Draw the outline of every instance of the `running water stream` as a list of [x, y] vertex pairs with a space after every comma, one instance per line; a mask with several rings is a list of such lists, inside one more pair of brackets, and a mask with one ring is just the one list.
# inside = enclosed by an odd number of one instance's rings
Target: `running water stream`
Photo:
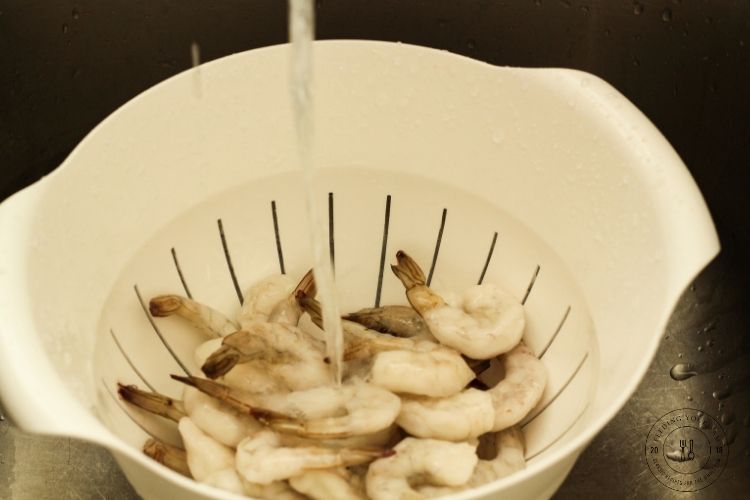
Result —
[[315, 174], [313, 161], [314, 129], [313, 119], [312, 78], [312, 42], [314, 38], [314, 0], [289, 0], [289, 34], [291, 45], [291, 89], [292, 105], [297, 136], [299, 160], [303, 172], [310, 239], [313, 252], [313, 268], [318, 292], [317, 296], [322, 305], [322, 312], [325, 334], [327, 355], [331, 362], [336, 383], [340, 385], [342, 373], [343, 335], [331, 261], [327, 249], [327, 236], [315, 200]]

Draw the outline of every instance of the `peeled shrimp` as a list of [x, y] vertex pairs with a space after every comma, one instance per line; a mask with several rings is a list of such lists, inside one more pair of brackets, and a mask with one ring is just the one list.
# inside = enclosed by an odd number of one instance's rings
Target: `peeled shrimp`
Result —
[[279, 438], [274, 432], [266, 430], [245, 439], [237, 448], [236, 461], [237, 471], [247, 480], [254, 483], [265, 484], [295, 476], [312, 469], [327, 469], [333, 467], [362, 464], [393, 453], [389, 450], [383, 450], [331, 449], [319, 447], [297, 448], [288, 448], [283, 446]]
[[134, 405], [157, 415], [179, 422], [185, 416], [190, 417], [191, 422], [212, 438], [224, 445], [234, 448], [245, 437], [262, 429], [262, 425], [249, 415], [241, 413], [232, 407], [189, 386], [185, 386], [182, 402], [173, 399], [160, 394], [143, 391], [132, 385], [126, 386], [119, 384], [118, 391], [122, 398]]
[[428, 439], [406, 438], [394, 448], [395, 455], [377, 460], [370, 465], [366, 478], [366, 487], [368, 495], [374, 500], [387, 500], [409, 498], [423, 498], [412, 486], [415, 482], [444, 486], [459, 486], [467, 482], [472, 474], [478, 459], [475, 452], [475, 447], [467, 443], [457, 443]]
[[316, 347], [308, 336], [298, 328], [277, 323], [265, 323], [257, 322], [248, 326], [248, 330], [239, 331], [224, 338], [221, 347], [208, 358], [201, 368], [206, 375], [213, 378], [226, 374], [239, 363], [260, 362], [265, 369], [276, 378], [280, 378], [292, 390], [304, 389], [326, 384], [332, 380], [330, 366], [326, 363], [323, 352]]
[[[356, 323], [344, 320], [342, 324], [345, 335], [345, 346], [344, 359], [349, 361], [374, 357], [372, 365], [364, 365], [369, 371], [368, 379], [373, 383], [394, 392], [440, 397], [455, 394], [465, 387], [468, 382], [474, 378], [474, 374], [465, 361], [454, 349], [440, 345], [430, 341], [417, 338], [401, 338], [376, 332]], [[305, 311], [309, 313], [314, 323], [320, 323], [320, 307], [317, 301], [298, 294], [298, 300]]]
[[206, 335], [210, 337], [219, 337], [227, 335], [238, 330], [237, 324], [215, 309], [188, 298], [177, 295], [161, 295], [151, 299], [149, 303], [149, 311], [153, 317], [164, 317], [175, 315], [183, 318]]
[[275, 481], [268, 484], [264, 484], [252, 483], [248, 481], [240, 475], [240, 479], [244, 487], [246, 494], [251, 497], [272, 500], [306, 500], [308, 498], [298, 493], [285, 481]]
[[202, 391], [231, 405], [241, 412], [256, 416], [275, 430], [307, 438], [322, 439], [335, 439], [361, 435], [370, 435], [390, 427], [395, 420], [400, 410], [400, 399], [385, 389], [360, 381], [352, 381], [340, 387], [325, 386], [303, 391], [273, 395], [257, 395], [249, 394], [213, 381], [196, 377], [184, 377], [173, 375], [172, 378], [195, 387]]
[[394, 392], [437, 397], [444, 397], [459, 393], [474, 377], [474, 373], [459, 354], [451, 349], [441, 347], [425, 352], [397, 350], [381, 352], [376, 355], [373, 362], [369, 377], [370, 382]]
[[455, 487], [422, 486], [417, 489], [423, 495], [430, 498], [447, 495], [484, 485], [509, 475], [525, 467], [524, 448], [524, 440], [522, 432], [516, 426], [494, 434], [496, 457], [490, 460], [479, 460], [470, 479], [463, 485]]
[[458, 307], [448, 304], [442, 297], [426, 286], [424, 274], [416, 262], [403, 251], [398, 251], [397, 256], [398, 264], [390, 267], [405, 286], [408, 300], [424, 319], [432, 334], [442, 343], [474, 359], [488, 359], [509, 351], [521, 340], [525, 323], [525, 318], [522, 304], [508, 293], [492, 284], [475, 285], [464, 292], [462, 306]]
[[283, 274], [270, 276], [251, 287], [245, 295], [242, 307], [238, 318], [239, 324], [243, 328], [257, 321], [266, 322], [275, 322], [293, 326], [297, 325], [302, 312], [295, 298], [296, 292], [301, 291], [311, 297], [315, 295], [316, 290], [312, 271], [309, 271], [296, 286], [289, 276]]
[[[246, 391], [254, 393], [268, 393], [288, 391], [289, 387], [281, 378], [271, 374], [265, 363], [255, 362], [257, 363], [239, 363], [218, 379], [228, 385]], [[195, 361], [198, 366], [203, 366], [206, 362], [210, 355], [220, 349], [222, 344], [222, 339], [211, 339], [201, 344], [196, 348], [195, 355]]]
[[445, 398], [432, 398], [408, 396], [402, 396], [402, 403], [401, 410], [396, 423], [414, 437], [439, 439], [450, 441], [464, 441], [475, 438], [492, 430], [495, 418], [495, 411], [492, 398], [488, 393], [474, 389], [467, 389], [455, 395]]
[[412, 307], [395, 305], [372, 308], [366, 308], [343, 316], [343, 320], [353, 321], [378, 332], [391, 334], [399, 337], [433, 339], [433, 337], [423, 319]]
[[536, 406], [542, 396], [547, 378], [546, 369], [542, 363], [523, 342], [499, 359], [505, 369], [505, 376], [492, 388], [488, 392], [492, 398], [495, 412], [493, 431], [500, 431], [518, 423]]
[[235, 457], [232, 449], [218, 442], [203, 432], [187, 417], [182, 417], [177, 425], [186, 449], [188, 466], [192, 477], [198, 481], [202, 481], [216, 472], [234, 468]]
[[363, 491], [357, 488], [353, 481], [350, 473], [345, 469], [329, 469], [313, 470], [307, 471], [297, 476], [290, 478], [289, 483], [295, 490], [314, 500], [347, 500], [351, 499], [364, 500], [366, 497]]

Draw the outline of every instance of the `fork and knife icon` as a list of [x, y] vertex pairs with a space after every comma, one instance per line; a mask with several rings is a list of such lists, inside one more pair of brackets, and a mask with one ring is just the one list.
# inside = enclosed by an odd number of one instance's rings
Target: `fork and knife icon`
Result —
[[[689, 461], [695, 459], [695, 454], [693, 451], [693, 439], [688, 440], [680, 440], [680, 445], [681, 453], [683, 460]], [[685, 454], [685, 450], [689, 445], [689, 450], [686, 458]]]

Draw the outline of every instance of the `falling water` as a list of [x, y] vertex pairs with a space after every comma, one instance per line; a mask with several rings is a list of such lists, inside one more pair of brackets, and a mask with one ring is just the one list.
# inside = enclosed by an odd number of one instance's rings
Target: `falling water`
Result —
[[313, 266], [318, 294], [321, 303], [326, 342], [327, 355], [331, 362], [337, 383], [341, 382], [343, 339], [339, 307], [335, 291], [332, 267], [329, 258], [323, 224], [314, 199], [314, 185], [315, 175], [312, 155], [313, 149], [313, 105], [311, 89], [312, 73], [312, 42], [314, 38], [314, 0], [289, 0], [289, 30], [291, 46], [291, 87], [292, 103], [297, 136], [299, 159], [303, 173], [306, 195], [306, 203], [313, 256]]

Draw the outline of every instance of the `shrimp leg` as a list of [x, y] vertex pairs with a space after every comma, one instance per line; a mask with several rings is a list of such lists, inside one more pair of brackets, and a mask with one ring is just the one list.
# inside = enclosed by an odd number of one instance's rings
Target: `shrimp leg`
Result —
[[176, 315], [186, 320], [195, 327], [209, 337], [222, 337], [238, 330], [238, 326], [232, 321], [217, 310], [188, 298], [177, 295], [161, 295], [151, 299], [149, 303], [149, 311], [153, 317], [164, 317]]

